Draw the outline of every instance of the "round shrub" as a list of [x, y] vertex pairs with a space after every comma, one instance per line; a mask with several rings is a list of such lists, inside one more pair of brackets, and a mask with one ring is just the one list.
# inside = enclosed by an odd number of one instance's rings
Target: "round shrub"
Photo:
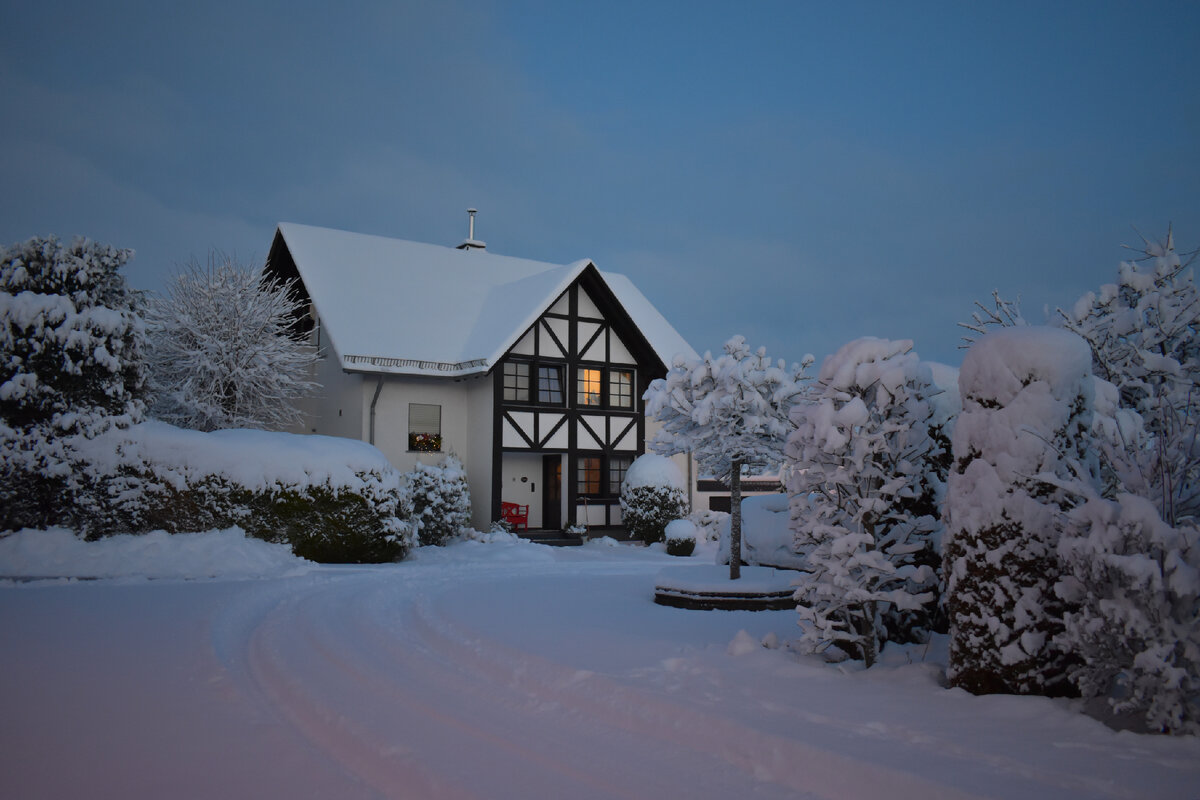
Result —
[[694, 523], [687, 519], [676, 519], [667, 524], [665, 530], [666, 550], [669, 555], [678, 556], [689, 556], [693, 553], [696, 543], [698, 532]]
[[407, 474], [414, 510], [414, 517], [418, 523], [420, 544], [424, 546], [440, 546], [471, 527], [471, 504], [467, 477], [462, 462], [451, 454], [441, 466], [418, 464], [415, 470]]
[[627, 472], [621, 490], [621, 503], [623, 524], [630, 533], [648, 544], [663, 541], [666, 525], [670, 522], [681, 518], [687, 515], [686, 485], [678, 467], [668, 458], [653, 454], [645, 454], [636, 459]]

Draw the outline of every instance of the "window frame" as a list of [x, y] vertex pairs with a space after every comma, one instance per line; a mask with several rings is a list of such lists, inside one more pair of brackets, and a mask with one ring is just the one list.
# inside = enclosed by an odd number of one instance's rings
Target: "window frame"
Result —
[[[636, 410], [635, 389], [636, 371], [631, 367], [609, 367], [607, 371], [608, 375], [608, 385], [606, 393], [609, 408], [621, 410]], [[622, 384], [613, 380], [613, 376], [617, 374], [623, 374], [628, 376], [628, 382], [624, 385], [627, 390], [627, 394], [614, 394], [614, 388], [620, 388]], [[627, 397], [627, 404], [619, 404], [614, 402], [614, 398], [620, 398]]]
[[[604, 399], [604, 367], [593, 365], [577, 365], [575, 369], [575, 404], [576, 408], [597, 409], [605, 408]], [[595, 392], [589, 390], [593, 382], [589, 377], [585, 377], [585, 373], [597, 373], [594, 380]], [[596, 403], [586, 402], [586, 398], [595, 395]]]
[[[442, 432], [442, 404], [409, 402], [408, 407], [408, 452], [442, 452], [444, 442]], [[436, 408], [436, 425], [423, 420], [414, 421], [414, 409], [419, 407], [425, 409]], [[430, 429], [431, 430], [414, 430], [414, 427]], [[426, 439], [422, 439], [417, 437], [433, 437]]]
[[[504, 402], [521, 403], [529, 403], [532, 397], [531, 386], [531, 375], [533, 371], [533, 362], [522, 360], [506, 359], [502, 366], [502, 398]], [[509, 398], [508, 394], [511, 390], [515, 394], [524, 393], [524, 399], [518, 396]], [[524, 376], [519, 372], [522, 367], [524, 368]]]

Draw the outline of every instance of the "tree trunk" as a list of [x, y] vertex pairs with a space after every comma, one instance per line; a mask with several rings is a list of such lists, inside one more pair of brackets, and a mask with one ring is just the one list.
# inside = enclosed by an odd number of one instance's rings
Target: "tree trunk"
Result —
[[733, 460], [732, 465], [732, 471], [730, 480], [731, 494], [730, 547], [730, 580], [736, 580], [740, 579], [741, 541], [741, 460]]

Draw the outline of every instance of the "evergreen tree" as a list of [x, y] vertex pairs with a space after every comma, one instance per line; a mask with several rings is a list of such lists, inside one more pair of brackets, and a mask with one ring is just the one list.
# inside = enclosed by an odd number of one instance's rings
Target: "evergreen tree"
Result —
[[417, 524], [420, 544], [424, 546], [440, 546], [469, 529], [471, 524], [471, 503], [467, 478], [463, 464], [455, 455], [450, 454], [442, 465], [417, 464], [416, 469], [406, 475], [411, 494], [414, 512], [413, 517]]
[[884, 641], [921, 641], [927, 636], [937, 610], [940, 524], [937, 515], [945, 479], [941, 447], [930, 431], [935, 414], [930, 398], [936, 391], [928, 368], [921, 364], [910, 342], [863, 338], [847, 344], [822, 364], [813, 401], [797, 404], [790, 414], [797, 427], [786, 445], [791, 468], [789, 487], [797, 549], [805, 553], [808, 575], [795, 593], [804, 630], [800, 644], [818, 652], [832, 644], [872, 666]]

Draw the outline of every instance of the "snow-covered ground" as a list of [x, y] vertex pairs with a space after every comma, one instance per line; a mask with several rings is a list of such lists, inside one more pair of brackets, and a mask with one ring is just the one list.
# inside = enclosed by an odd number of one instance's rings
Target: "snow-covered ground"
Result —
[[[940, 647], [885, 650], [882, 664], [867, 672], [754, 645], [769, 635], [794, 637], [796, 612], [687, 611], [652, 604], [654, 577], [662, 568], [682, 561], [639, 547], [550, 548], [526, 543], [463, 544], [418, 550], [414, 559], [395, 565], [333, 567], [264, 558], [253, 579], [209, 561], [201, 578], [184, 580], [164, 566], [174, 557], [142, 553], [137, 570], [158, 580], [131, 579], [132, 568], [92, 567], [117, 579], [4, 582], [0, 587], [0, 709], [0, 797], [343, 798], [858, 798], [1193, 798], [1200, 794], [1200, 740], [1116, 733], [1061, 702], [1043, 698], [977, 697], [938, 686]], [[0, 549], [0, 574], [36, 570], [37, 558]]]

